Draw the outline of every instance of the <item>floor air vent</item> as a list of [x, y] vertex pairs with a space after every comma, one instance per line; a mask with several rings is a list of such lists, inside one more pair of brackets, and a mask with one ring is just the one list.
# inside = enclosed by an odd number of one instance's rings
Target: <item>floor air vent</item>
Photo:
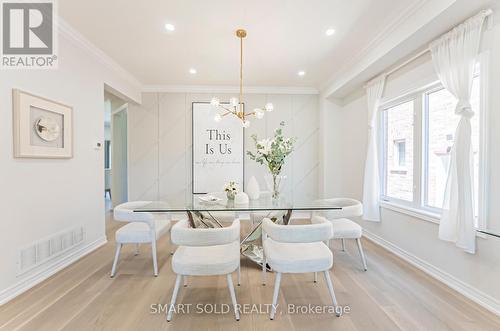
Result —
[[22, 274], [49, 261], [54, 258], [64, 253], [74, 247], [84, 242], [85, 234], [83, 225], [56, 234], [52, 236], [36, 242], [21, 249], [20, 251], [19, 270], [19, 274]]

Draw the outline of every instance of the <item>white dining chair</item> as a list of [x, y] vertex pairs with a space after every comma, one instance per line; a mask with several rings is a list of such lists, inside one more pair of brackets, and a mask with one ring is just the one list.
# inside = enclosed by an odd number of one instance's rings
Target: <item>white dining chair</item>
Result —
[[171, 229], [171, 223], [170, 216], [165, 213], [134, 212], [134, 209], [142, 207], [150, 203], [150, 201], [135, 201], [124, 203], [119, 205], [114, 208], [114, 220], [128, 223], [117, 230], [115, 234], [116, 246], [115, 256], [111, 273], [111, 277], [115, 276], [117, 264], [119, 259], [121, 249], [124, 244], [136, 244], [136, 256], [138, 253], [138, 248], [141, 243], [151, 243], [154, 276], [158, 276], [157, 249], [157, 240]]
[[[236, 213], [231, 211], [211, 211], [209, 212], [204, 212], [202, 213], [206, 216], [204, 217], [212, 218], [216, 219], [219, 223], [225, 224], [233, 222], [234, 220], [238, 218]], [[227, 199], [227, 195], [226, 192], [225, 192], [219, 191], [221, 192], [211, 192], [207, 194], [207, 195], [215, 197], [221, 199], [221, 208], [228, 203]]]
[[[332, 224], [320, 216], [314, 216], [310, 219], [313, 224], [299, 225], [286, 225], [276, 224], [267, 218], [263, 220], [263, 235], [264, 260], [272, 269], [276, 273], [272, 305], [271, 308], [270, 319], [273, 320], [275, 316], [280, 284], [283, 273], [300, 273], [323, 272], [332, 302], [338, 317], [337, 302], [329, 272], [332, 266], [333, 260], [332, 252], [324, 242], [330, 240], [333, 234]], [[264, 278], [265, 283], [265, 268], [263, 268]]]
[[240, 269], [240, 222], [237, 218], [230, 226], [221, 228], [190, 228], [187, 220], [180, 221], [173, 226], [171, 232], [171, 237], [174, 244], [178, 245], [172, 259], [172, 268], [175, 274], [177, 275], [172, 295], [171, 302], [167, 314], [167, 321], [171, 321], [177, 297], [182, 280], [187, 276], [203, 276], [226, 275], [229, 290], [234, 310], [236, 320], [240, 319], [232, 278], [232, 273]]
[[325, 211], [324, 216], [333, 224], [333, 237], [331, 241], [329, 246], [332, 247], [331, 242], [334, 240], [341, 240], [342, 247], [342, 251], [346, 251], [345, 240], [348, 239], [356, 241], [362, 264], [364, 271], [368, 270], [365, 256], [361, 242], [362, 232], [362, 227], [358, 224], [350, 219], [350, 217], [358, 217], [363, 215], [363, 207], [361, 202], [357, 200], [348, 198], [334, 198], [332, 199], [324, 199], [323, 202], [333, 206], [342, 207], [342, 209], [334, 209]]

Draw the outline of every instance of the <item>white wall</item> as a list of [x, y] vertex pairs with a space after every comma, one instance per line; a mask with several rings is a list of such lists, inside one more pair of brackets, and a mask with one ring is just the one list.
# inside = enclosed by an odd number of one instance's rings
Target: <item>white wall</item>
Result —
[[[382, 221], [378, 223], [359, 221], [368, 236], [408, 259], [467, 295], [500, 314], [500, 239], [492, 237], [477, 238], [477, 253], [473, 255], [465, 253], [453, 244], [438, 240], [438, 224], [383, 208], [381, 213]], [[367, 135], [367, 114], [366, 97], [358, 96], [350, 97], [343, 106], [325, 100], [324, 116], [327, 123], [335, 126], [336, 130], [325, 132], [325, 150], [330, 151], [325, 156], [325, 190], [328, 196], [345, 196], [362, 199], [363, 177]], [[489, 32], [491, 39], [490, 70], [484, 73], [489, 75], [490, 84], [488, 88], [490, 113], [489, 128], [489, 188], [488, 203], [489, 209], [488, 228], [500, 233], [500, 173], [495, 170], [500, 169], [500, 151], [497, 146], [500, 139], [500, 96], [497, 91], [500, 83], [500, 23]], [[407, 89], [437, 80], [432, 68], [429, 55], [414, 63], [409, 67], [390, 77], [386, 87], [384, 97], [388, 98], [396, 96]]]
[[[209, 102], [213, 96], [219, 97], [221, 101], [227, 101], [232, 95], [223, 95], [179, 93], [144, 93], [142, 106], [130, 106], [129, 111], [129, 198], [135, 200], [145, 199], [150, 200], [182, 200], [191, 193], [191, 146], [192, 102]], [[263, 120], [252, 119], [250, 128], [245, 131], [245, 150], [253, 148], [253, 143], [250, 137], [254, 132], [261, 138], [272, 135], [275, 128], [279, 126], [280, 121], [285, 121], [284, 135], [298, 137], [295, 150], [290, 157], [283, 172], [288, 176], [287, 187], [297, 199], [307, 196], [316, 196], [318, 192], [319, 153], [318, 148], [319, 136], [318, 95], [280, 95], [250, 94], [244, 97], [246, 110], [261, 107], [267, 102], [273, 102], [275, 111], [266, 114]], [[265, 188], [264, 176], [266, 168], [245, 157], [245, 182], [254, 174], [261, 187]]]
[[[59, 37], [59, 68], [55, 70], [5, 70], [0, 73], [0, 139], [1, 143], [0, 154], [0, 207], [2, 214], [0, 225], [0, 302], [4, 302], [53, 272], [76, 257], [105, 242], [104, 201], [103, 197], [104, 177], [104, 164], [103, 151], [93, 149], [97, 142], [104, 142], [104, 116], [103, 105], [105, 84], [133, 100], [140, 101], [140, 88], [115, 70], [103, 64], [89, 48], [77, 46], [79, 36], [69, 29]], [[17, 159], [13, 157], [12, 88], [16, 88], [73, 106], [73, 159]], [[26, 274], [18, 275], [19, 248], [77, 225], [85, 225], [85, 243], [76, 249]]]

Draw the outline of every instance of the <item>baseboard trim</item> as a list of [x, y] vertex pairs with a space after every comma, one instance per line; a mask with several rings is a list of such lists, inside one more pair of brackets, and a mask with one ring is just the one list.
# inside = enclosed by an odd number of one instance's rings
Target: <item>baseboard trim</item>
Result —
[[370, 232], [363, 229], [363, 236], [377, 245], [389, 251], [420, 270], [471, 300], [488, 310], [497, 315], [500, 316], [500, 301], [477, 289], [458, 279], [452, 275], [419, 258], [388, 241]]
[[56, 273], [99, 248], [107, 243], [107, 238], [104, 236], [96, 240], [71, 251], [67, 254], [49, 264], [41, 266], [37, 272], [28, 276], [23, 278], [22, 280], [11, 286], [1, 291], [0, 292], [0, 306], [8, 302]]

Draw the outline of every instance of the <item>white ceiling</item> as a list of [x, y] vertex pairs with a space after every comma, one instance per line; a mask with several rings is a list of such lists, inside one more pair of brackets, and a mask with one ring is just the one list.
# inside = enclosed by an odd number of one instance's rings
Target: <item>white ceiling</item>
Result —
[[[239, 43], [233, 32], [238, 28], [244, 28], [249, 32], [245, 42], [245, 86], [281, 86], [318, 87], [359, 53], [405, 10], [421, 0], [255, 0], [251, 1], [233, 0], [150, 0], [146, 1], [128, 0], [65, 0], [58, 3], [61, 17], [132, 74], [145, 85], [236, 85], [238, 81], [239, 55]], [[170, 34], [164, 30], [165, 23], [173, 23], [177, 29]], [[332, 37], [325, 36], [326, 29], [332, 27], [337, 31]], [[191, 67], [198, 69], [196, 75], [188, 74]], [[297, 75], [299, 69], [307, 72], [303, 78]]]

